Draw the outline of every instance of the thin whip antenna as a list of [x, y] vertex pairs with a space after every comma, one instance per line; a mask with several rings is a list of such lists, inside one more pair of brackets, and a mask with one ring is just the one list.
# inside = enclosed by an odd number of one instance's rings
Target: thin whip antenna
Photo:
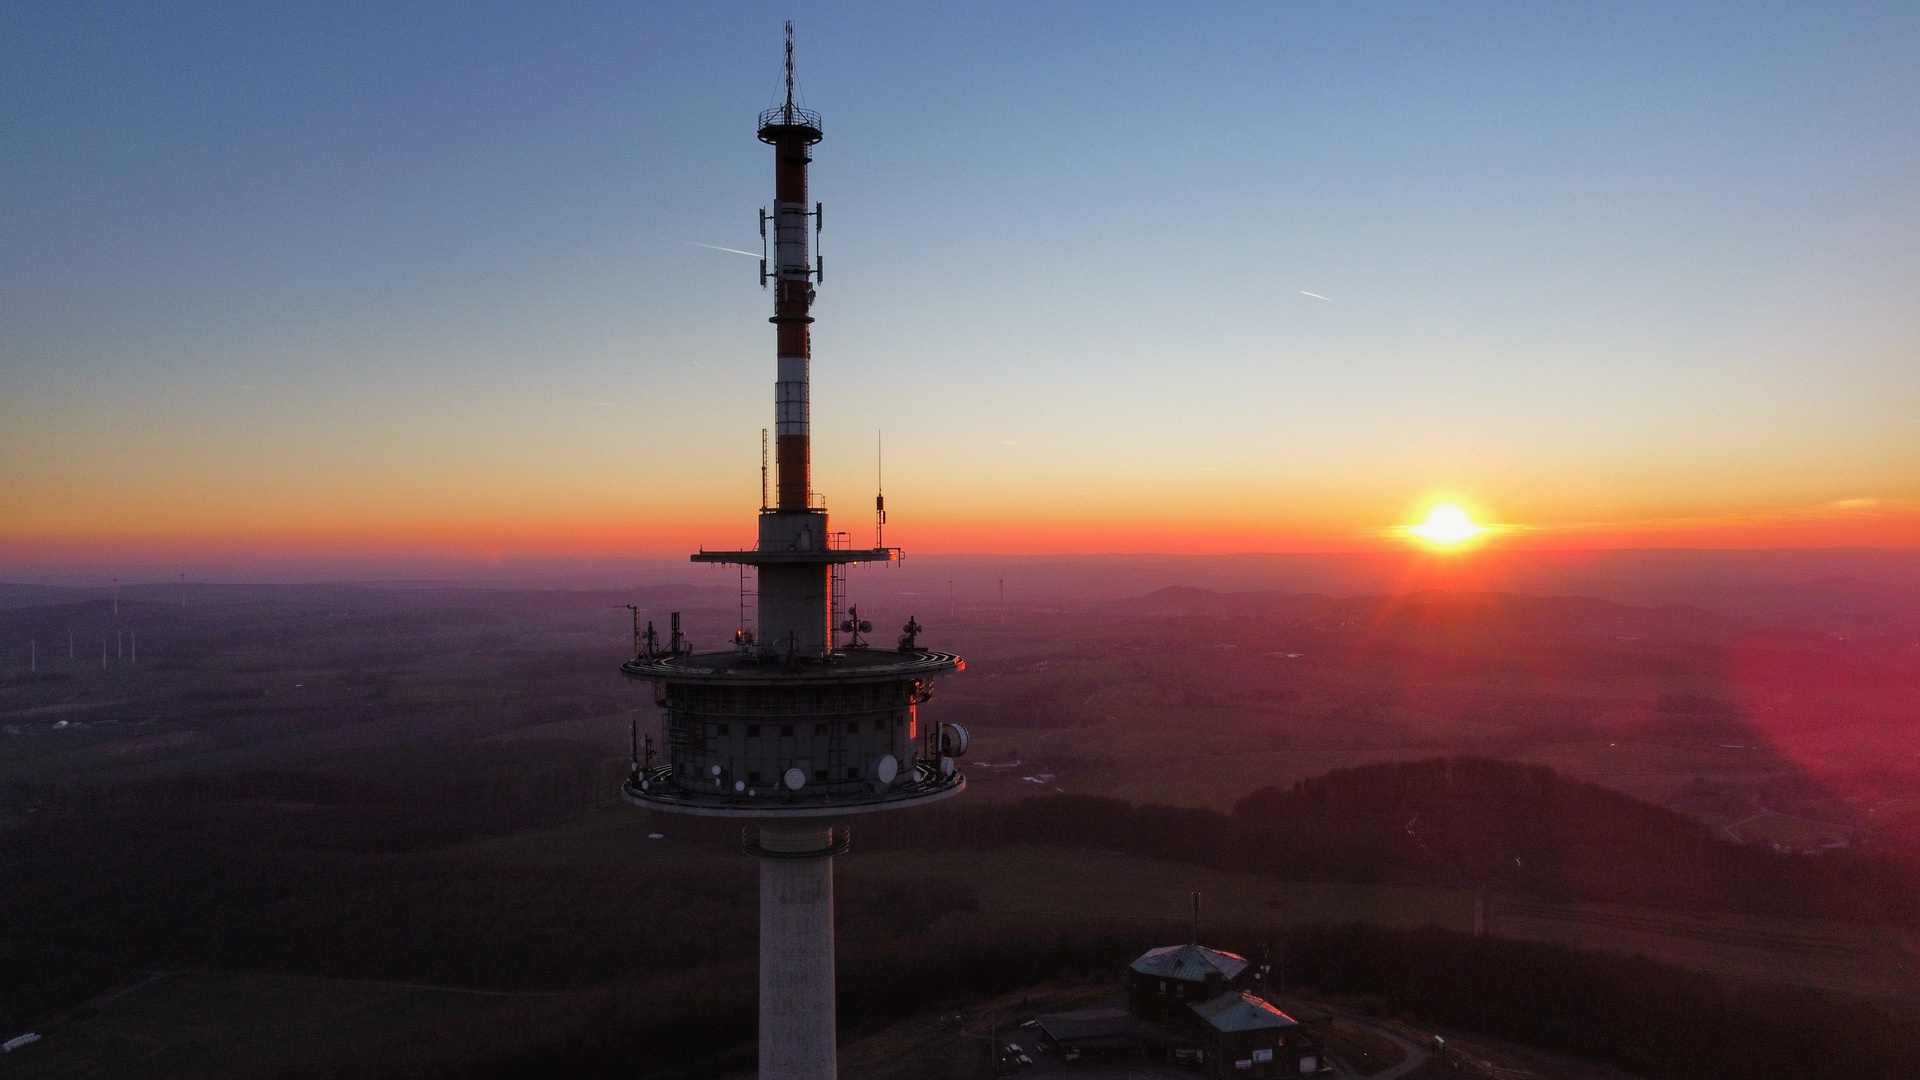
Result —
[[793, 26], [791, 20], [785, 22], [785, 103], [786, 119], [790, 124], [794, 105], [793, 97], [794, 91]]
[[884, 526], [886, 522], [886, 513], [884, 505], [883, 462], [883, 448], [882, 433], [876, 430], [876, 541], [875, 546], [876, 550], [884, 548]]

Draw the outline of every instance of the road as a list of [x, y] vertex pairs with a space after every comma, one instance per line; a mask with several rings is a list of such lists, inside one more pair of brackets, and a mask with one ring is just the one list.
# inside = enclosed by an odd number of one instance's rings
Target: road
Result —
[[[1365, 1080], [1396, 1080], [1424, 1066], [1431, 1055], [1427, 1048], [1389, 1029], [1350, 1015], [1342, 1015], [1342, 1021], [1363, 1028], [1400, 1046], [1405, 1053], [1405, 1059], [1396, 1065], [1365, 1078]], [[1337, 1066], [1336, 1074], [1343, 1080], [1362, 1076], [1342, 1063]]]
[[[1106, 1077], [1112, 1080], [1190, 1080], [1197, 1075], [1193, 1069], [1141, 1062], [1118, 1063], [1084, 1062], [1070, 1065], [1038, 1048], [1036, 1030], [1028, 1028], [1015, 1028], [999, 1033], [999, 1045], [1017, 1048], [1033, 1062], [1011, 1074], [1016, 1076], [1066, 1074], [1082, 1077]], [[1396, 1080], [1418, 1069], [1428, 1061], [1430, 1053], [1427, 1048], [1391, 1030], [1359, 1017], [1342, 1013], [1341, 1021], [1364, 1029], [1398, 1045], [1406, 1055], [1399, 1064], [1366, 1077], [1335, 1058], [1334, 1076], [1339, 1080]]]

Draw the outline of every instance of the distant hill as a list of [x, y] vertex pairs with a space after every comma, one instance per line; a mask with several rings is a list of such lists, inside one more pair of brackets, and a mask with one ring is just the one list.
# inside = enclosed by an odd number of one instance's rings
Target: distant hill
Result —
[[1686, 605], [1638, 606], [1585, 596], [1524, 594], [1505, 592], [1425, 590], [1338, 598], [1314, 593], [1287, 594], [1269, 591], [1221, 592], [1175, 585], [1125, 603], [1130, 613], [1160, 616], [1279, 617], [1361, 620], [1379, 633], [1441, 627], [1510, 634], [1543, 631], [1561, 635], [1589, 633], [1629, 633], [1690, 640], [1731, 640], [1751, 629], [1746, 623]]
[[1365, 881], [1421, 882], [1465, 887], [1492, 886], [1558, 899], [1614, 900], [1663, 907], [1697, 908], [1774, 906], [1809, 907], [1821, 891], [1804, 871], [1809, 861], [1730, 843], [1678, 813], [1539, 766], [1474, 758], [1448, 758], [1350, 768], [1302, 782], [1286, 790], [1268, 788], [1246, 797], [1234, 809], [1241, 855], [1264, 869]]
[[1073, 795], [937, 809], [908, 821], [871, 823], [862, 833], [867, 844], [991, 846], [1012, 843], [1101, 848], [1297, 879], [1436, 885], [1524, 893], [1555, 901], [1604, 901], [1683, 910], [1728, 910], [1912, 923], [1920, 919], [1908, 873], [1878, 854], [1854, 851], [1797, 856], [1729, 842], [1683, 815], [1541, 766], [1467, 756], [1354, 767], [1248, 796], [1229, 814], [1206, 809], [1132, 805], [1121, 800]]

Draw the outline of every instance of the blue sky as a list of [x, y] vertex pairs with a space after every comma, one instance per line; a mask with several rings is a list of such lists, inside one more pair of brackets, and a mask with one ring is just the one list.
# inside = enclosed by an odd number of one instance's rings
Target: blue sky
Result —
[[754, 248], [772, 165], [751, 124], [777, 88], [781, 19], [797, 21], [802, 89], [826, 120], [813, 183], [828, 212], [814, 391], [818, 485], [851, 510], [870, 492], [873, 430], [887, 430], [890, 500], [940, 548], [1177, 548], [1173, 516], [1235, 548], [1335, 544], [1393, 520], [1435, 493], [1460, 494], [1494, 517], [1596, 535], [1674, 523], [1804, 516], [1838, 503], [1900, 508], [1920, 499], [1920, 10], [1910, 5], [1326, 5], [489, 5], [431, 6], [11, 5], [0, 27], [0, 468], [15, 478], [0, 513], [0, 544], [66, 538], [321, 537], [377, 545], [384, 536], [604, 536], [666, 552], [754, 505], [759, 428], [769, 423], [772, 341], [751, 260], [694, 245]]

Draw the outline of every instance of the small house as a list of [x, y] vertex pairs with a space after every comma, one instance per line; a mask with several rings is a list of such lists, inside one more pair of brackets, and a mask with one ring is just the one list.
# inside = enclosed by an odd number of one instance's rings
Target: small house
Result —
[[1243, 990], [1252, 973], [1252, 964], [1241, 956], [1192, 944], [1151, 949], [1130, 964], [1126, 975], [1129, 1010], [1141, 1019], [1179, 1024], [1190, 1020], [1189, 1005], [1213, 999], [1226, 992]]
[[1235, 991], [1190, 1006], [1191, 1015], [1197, 1020], [1205, 1038], [1206, 1050], [1202, 1063], [1213, 1076], [1267, 1078], [1315, 1073], [1321, 1064], [1319, 1048], [1306, 1039], [1297, 1022], [1266, 1001], [1250, 993]]

